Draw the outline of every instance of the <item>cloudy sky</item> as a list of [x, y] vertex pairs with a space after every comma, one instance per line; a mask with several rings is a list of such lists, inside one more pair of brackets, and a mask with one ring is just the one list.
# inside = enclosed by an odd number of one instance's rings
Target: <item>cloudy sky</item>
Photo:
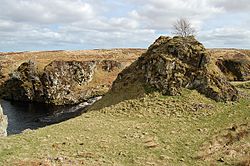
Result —
[[196, 36], [207, 47], [219, 47], [250, 48], [250, 0], [0, 0], [0, 52], [11, 51], [40, 50], [76, 50], [100, 48], [141, 47], [139, 48], [147, 48], [159, 35], [171, 35], [172, 25], [179, 17], [188, 18], [197, 31]]

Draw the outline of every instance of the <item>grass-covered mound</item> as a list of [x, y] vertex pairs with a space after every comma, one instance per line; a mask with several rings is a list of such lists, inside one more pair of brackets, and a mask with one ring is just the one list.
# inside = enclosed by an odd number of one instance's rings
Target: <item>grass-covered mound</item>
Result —
[[234, 165], [242, 163], [247, 163], [250, 153], [249, 141], [250, 141], [249, 129], [250, 105], [250, 89], [239, 89], [245, 97], [240, 99], [239, 102], [218, 103], [213, 100], [206, 98], [196, 91], [185, 89], [181, 91], [181, 96], [165, 96], [158, 92], [142, 96], [141, 98], [128, 100], [104, 109], [97, 111], [93, 111], [71, 120], [34, 131], [28, 131], [23, 134], [0, 139], [0, 165], [37, 165], [41, 164], [46, 165], [139, 165], [208, 165], [212, 164], [217, 165]]
[[200, 93], [216, 101], [234, 101], [238, 99], [238, 92], [235, 87], [228, 82], [226, 78], [215, 64], [210, 53], [205, 48], [205, 47], [192, 36], [186, 37], [173, 37], [173, 38], [161, 36], [149, 47], [147, 51], [128, 67], [121, 72], [113, 83], [111, 90], [105, 95], [103, 99], [94, 105], [91, 109], [98, 109], [118, 103], [124, 100], [136, 98], [141, 96], [145, 93], [156, 91], [158, 91], [164, 95], [180, 95], [181, 89], [184, 88], [197, 90]]

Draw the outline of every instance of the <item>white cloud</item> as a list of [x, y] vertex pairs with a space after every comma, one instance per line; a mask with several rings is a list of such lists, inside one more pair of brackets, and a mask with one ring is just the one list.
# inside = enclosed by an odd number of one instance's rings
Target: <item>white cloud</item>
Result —
[[209, 18], [214, 15], [222, 12], [222, 8], [220, 7], [216, 7], [210, 4], [208, 0], [160, 0], [156, 1], [152, 0], [143, 0], [145, 1], [139, 0], [130, 0], [131, 2], [138, 3], [140, 4], [138, 8], [134, 10], [130, 13], [131, 17], [144, 22], [144, 23], [147, 27], [159, 29], [167, 29], [171, 27], [173, 22], [179, 18], [184, 17], [190, 19], [193, 24], [197, 27], [199, 27], [202, 21]]
[[94, 18], [95, 13], [91, 5], [79, 0], [75, 1], [67, 0], [52, 0], [54, 1], [46, 0], [39, 0], [35, 1], [31, 0], [1, 0], [1, 4], [0, 8], [1, 12], [0, 18], [5, 19], [11, 20], [17, 22], [25, 22], [43, 24], [69, 23], [81, 20], [83, 21], [86, 19]]
[[[202, 32], [202, 33], [199, 38], [209, 47], [220, 47], [227, 48], [225, 47], [236, 48], [249, 48], [250, 44], [250, 30], [248, 30], [244, 28], [226, 27], [222, 27], [224, 28], [217, 28], [215, 29]], [[214, 44], [215, 42], [216, 44], [216, 45]]]
[[211, 0], [211, 1], [215, 6], [220, 7], [226, 10], [226, 11], [235, 12], [248, 12], [249, 14], [250, 10], [249, 12], [250, 8], [250, 5], [249, 0]]
[[[0, 51], [48, 49], [81, 49], [100, 48], [123, 47], [147, 47], [156, 38], [162, 34], [170, 34], [172, 24], [177, 19], [181, 17], [189, 18], [191, 22], [199, 32], [197, 37], [209, 47], [224, 46], [246, 47], [246, 43], [249, 43], [250, 37], [248, 28], [250, 24], [248, 16], [250, 10], [249, 3], [245, 0], [156, 0], [74, 0], [0, 0]], [[239, 12], [237, 19], [229, 17]], [[236, 42], [228, 42], [230, 41], [238, 41]]]

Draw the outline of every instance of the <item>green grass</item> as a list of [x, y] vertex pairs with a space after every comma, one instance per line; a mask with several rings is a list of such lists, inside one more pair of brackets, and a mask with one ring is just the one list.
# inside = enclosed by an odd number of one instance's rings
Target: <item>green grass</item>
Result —
[[236, 87], [244, 89], [250, 89], [250, 81], [248, 81], [242, 84], [241, 82], [235, 82], [233, 83]]
[[[248, 156], [242, 156], [235, 158], [226, 157], [224, 162], [216, 161], [224, 154], [222, 149], [213, 154], [206, 160], [196, 159], [204, 144], [211, 142], [215, 136], [219, 136], [233, 126], [248, 123], [250, 120], [250, 103], [249, 98], [242, 98], [239, 102], [217, 103], [214, 101], [206, 98], [195, 91], [185, 90], [184, 89], [181, 96], [164, 96], [156, 92], [145, 95], [134, 99], [123, 101], [117, 104], [98, 110], [91, 111], [81, 116], [62, 123], [50, 126], [33, 131], [28, 131], [22, 134], [0, 139], [0, 165], [33, 165], [37, 164], [74, 165], [211, 165], [209, 164], [222, 165], [226, 164], [233, 165]], [[235, 147], [249, 143], [249, 133], [248, 136], [231, 146]], [[250, 96], [250, 91], [245, 92]], [[249, 155], [248, 151], [245, 155]]]

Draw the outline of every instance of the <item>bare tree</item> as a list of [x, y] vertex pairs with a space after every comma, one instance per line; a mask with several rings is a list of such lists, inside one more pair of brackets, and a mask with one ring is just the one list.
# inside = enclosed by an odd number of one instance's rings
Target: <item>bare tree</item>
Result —
[[185, 18], [180, 18], [180, 19], [176, 21], [173, 25], [173, 34], [176, 34], [174, 35], [185, 37], [190, 36], [195, 34], [195, 30], [192, 26], [189, 20]]

